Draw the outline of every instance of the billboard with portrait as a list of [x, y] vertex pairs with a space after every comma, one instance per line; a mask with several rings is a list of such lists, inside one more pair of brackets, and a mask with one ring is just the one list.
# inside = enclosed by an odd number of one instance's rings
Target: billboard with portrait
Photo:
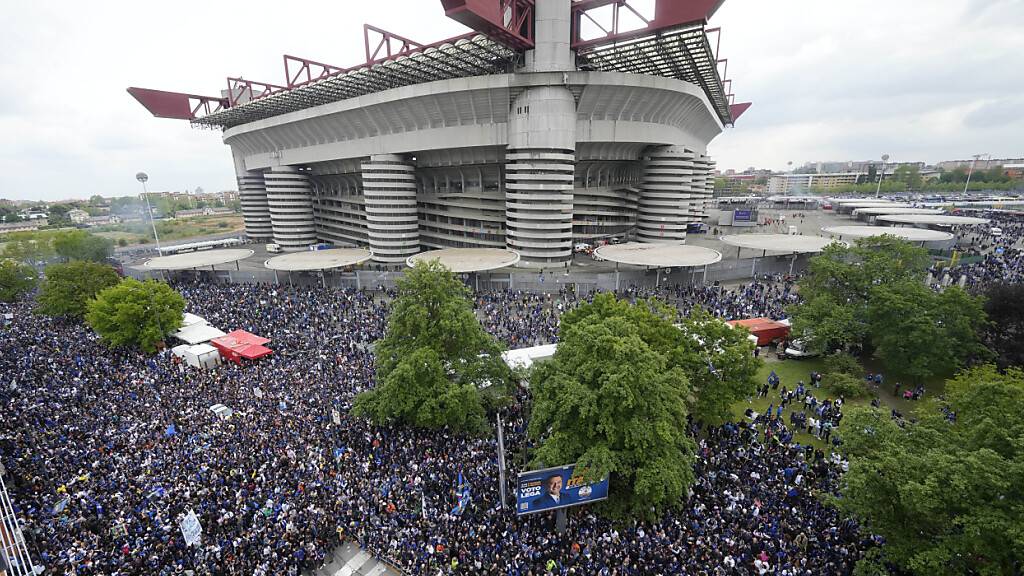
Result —
[[520, 515], [529, 514], [584, 504], [607, 499], [608, 495], [609, 481], [607, 476], [595, 483], [586, 483], [582, 472], [576, 473], [574, 465], [562, 466], [520, 473], [517, 480], [516, 501], [516, 512]]

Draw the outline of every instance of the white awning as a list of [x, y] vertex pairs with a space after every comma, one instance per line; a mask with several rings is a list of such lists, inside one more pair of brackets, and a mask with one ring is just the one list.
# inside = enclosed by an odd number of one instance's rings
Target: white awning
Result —
[[225, 335], [226, 333], [208, 324], [194, 324], [181, 329], [172, 336], [189, 344], [200, 344]]

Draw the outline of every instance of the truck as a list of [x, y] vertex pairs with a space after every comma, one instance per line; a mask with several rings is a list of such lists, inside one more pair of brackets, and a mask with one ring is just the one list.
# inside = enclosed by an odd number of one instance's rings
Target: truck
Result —
[[726, 323], [732, 326], [745, 326], [752, 335], [757, 337], [757, 346], [765, 346], [777, 340], [785, 339], [790, 334], [790, 326], [780, 322], [767, 318], [748, 318], [750, 319], [728, 321]]

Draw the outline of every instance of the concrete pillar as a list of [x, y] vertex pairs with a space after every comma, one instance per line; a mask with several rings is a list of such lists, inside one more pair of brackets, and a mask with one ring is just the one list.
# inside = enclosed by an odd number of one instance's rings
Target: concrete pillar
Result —
[[645, 155], [644, 172], [638, 203], [638, 241], [645, 242], [681, 243], [685, 241], [687, 223], [700, 221], [705, 217], [713, 186], [711, 171], [713, 164], [707, 156], [682, 147], [668, 146], [651, 148]]
[[393, 154], [373, 155], [361, 165], [369, 244], [375, 262], [393, 264], [403, 264], [407, 257], [419, 252], [418, 212], [416, 199], [415, 165], [403, 156]]
[[570, 49], [571, 21], [571, 8], [569, 0], [536, 0], [534, 11], [535, 20], [534, 49], [525, 52], [524, 69], [528, 72], [575, 71], [575, 58]]
[[569, 261], [572, 255], [572, 222], [575, 161], [576, 116], [575, 101], [571, 92], [563, 86], [542, 86], [528, 89], [518, 95], [512, 105], [509, 124], [509, 144], [506, 153], [506, 242], [509, 248], [518, 251], [524, 264], [559, 264]]
[[246, 169], [243, 156], [233, 150], [233, 157], [239, 193], [240, 204], [244, 222], [246, 235], [251, 239], [260, 241], [272, 239], [273, 234], [264, 178], [262, 171], [251, 171]]
[[274, 242], [280, 245], [283, 250], [290, 251], [302, 250], [317, 241], [315, 232], [312, 193], [308, 176], [292, 166], [278, 166], [265, 173], [264, 178], [273, 233]]

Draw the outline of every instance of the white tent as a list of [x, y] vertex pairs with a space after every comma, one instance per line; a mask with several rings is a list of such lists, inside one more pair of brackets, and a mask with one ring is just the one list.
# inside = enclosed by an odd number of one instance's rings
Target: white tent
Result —
[[206, 343], [189, 346], [184, 352], [184, 359], [187, 364], [199, 368], [209, 369], [218, 365], [221, 361], [220, 353], [216, 348]]
[[181, 329], [173, 335], [176, 338], [192, 345], [203, 343], [208, 341], [225, 335], [225, 333], [217, 328], [205, 323], [200, 324], [193, 324]]
[[181, 328], [183, 328], [197, 324], [208, 324], [208, 321], [201, 317], [197, 315], [185, 312], [183, 315], [183, 318]]
[[509, 350], [502, 353], [502, 357], [506, 364], [511, 368], [515, 368], [519, 367], [530, 368], [535, 362], [547, 359], [553, 356], [557, 348], [557, 344], [549, 344], [545, 345]]

